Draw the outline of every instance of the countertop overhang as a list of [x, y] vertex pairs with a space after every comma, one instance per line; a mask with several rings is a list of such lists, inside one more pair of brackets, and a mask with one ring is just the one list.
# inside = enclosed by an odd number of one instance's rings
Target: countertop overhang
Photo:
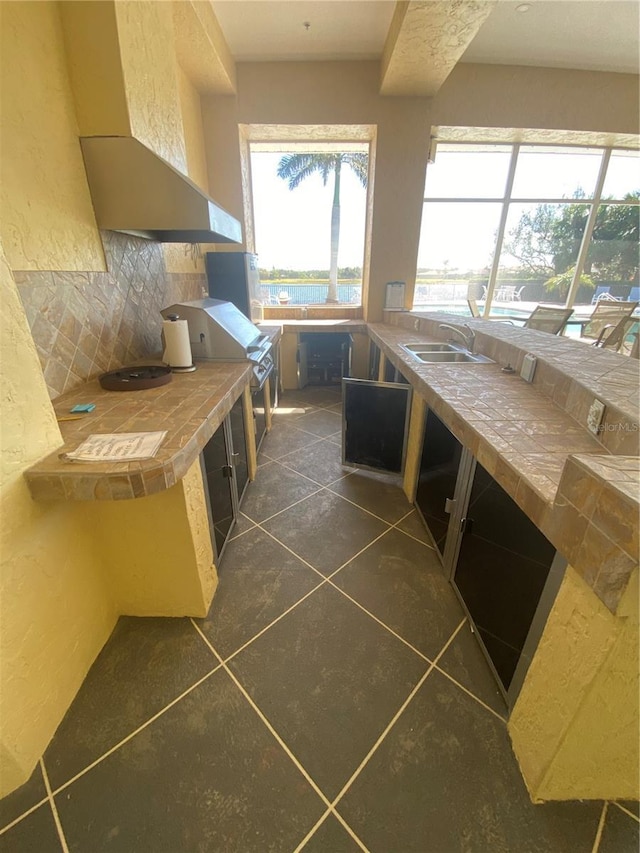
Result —
[[[622, 382], [621, 408], [614, 411], [622, 452], [615, 454], [584, 427], [565, 407], [535, 386], [524, 381], [517, 370], [512, 373], [502, 372], [501, 348], [488, 338], [477, 350], [497, 360], [495, 364], [443, 363], [423, 364], [402, 350], [400, 344], [443, 340], [443, 332], [435, 333], [439, 324], [446, 321], [462, 327], [466, 318], [440, 315], [420, 318], [406, 316], [394, 324], [369, 324], [370, 337], [424, 400], [523, 510], [612, 612], [616, 612], [620, 599], [638, 565], [638, 521], [640, 510], [640, 458], [624, 450], [637, 444], [638, 421], [634, 417], [635, 406], [633, 377], [639, 368], [624, 357], [605, 353], [605, 374], [611, 364], [628, 374]], [[559, 347], [555, 339], [546, 344], [544, 333], [533, 333], [522, 351]], [[567, 341], [573, 360], [584, 345]], [[507, 345], [512, 347], [512, 333], [507, 332]], [[586, 351], [585, 356], [600, 359], [600, 355]], [[574, 361], [567, 359], [568, 377]], [[546, 368], [538, 351], [541, 372]], [[520, 367], [515, 357], [511, 366]], [[614, 369], [610, 379], [616, 384]], [[626, 404], [625, 389], [630, 390]]]
[[[171, 383], [143, 391], [119, 392], [103, 390], [96, 378], [53, 402], [57, 418], [66, 418], [74, 404], [94, 402], [97, 408], [78, 420], [60, 420], [59, 424], [64, 443], [55, 453], [49, 455], [24, 473], [32, 495], [36, 500], [117, 500], [144, 497], [171, 487], [184, 476], [250, 381], [253, 367], [248, 363], [197, 362], [197, 370], [191, 373], [173, 373]], [[86, 463], [66, 460], [63, 455], [77, 448], [90, 434], [151, 431], [167, 430], [167, 435], [154, 458], [138, 462]]]

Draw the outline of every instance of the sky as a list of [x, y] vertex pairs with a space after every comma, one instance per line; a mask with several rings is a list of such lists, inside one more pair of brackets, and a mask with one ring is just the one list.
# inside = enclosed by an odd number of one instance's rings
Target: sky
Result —
[[[251, 161], [257, 251], [261, 268], [329, 269], [330, 223], [333, 190], [333, 177], [324, 188], [320, 175], [311, 175], [292, 192], [276, 172], [281, 153], [253, 152]], [[501, 207], [499, 203], [474, 202], [469, 204], [453, 203], [424, 205], [417, 267], [441, 270], [478, 270], [491, 264]], [[523, 147], [518, 160], [512, 198], [571, 198], [578, 187], [589, 197], [595, 187], [603, 152], [597, 149], [539, 149], [535, 151]], [[427, 166], [426, 197], [500, 198], [504, 193], [510, 154], [509, 147], [492, 146], [492, 154], [454, 154], [441, 147], [436, 154], [436, 162]], [[343, 169], [341, 187], [341, 218], [339, 266], [362, 266], [364, 247], [366, 192], [349, 169]], [[618, 198], [640, 186], [640, 158], [613, 153], [602, 195]], [[507, 224], [507, 232], [518, 220], [525, 206], [513, 204]], [[511, 267], [517, 264], [511, 256], [503, 256], [502, 262]]]
[[[265, 269], [277, 268], [305, 270], [310, 269], [329, 269], [330, 257], [330, 226], [333, 195], [333, 175], [324, 187], [320, 175], [311, 175], [294, 190], [289, 190], [287, 182], [277, 176], [277, 167], [282, 154], [262, 152], [252, 154], [251, 162], [256, 241], [259, 266]], [[362, 266], [364, 250], [366, 191], [348, 167], [341, 170], [341, 221], [338, 266]]]

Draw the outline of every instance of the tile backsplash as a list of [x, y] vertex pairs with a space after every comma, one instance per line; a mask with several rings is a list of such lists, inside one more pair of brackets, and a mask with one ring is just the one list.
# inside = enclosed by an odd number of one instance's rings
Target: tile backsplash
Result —
[[20, 271], [13, 272], [38, 353], [51, 400], [96, 375], [160, 353], [161, 309], [177, 301], [187, 301], [200, 298], [206, 285], [206, 276], [202, 273], [170, 273], [166, 271], [161, 245], [144, 239], [109, 231], [101, 232], [107, 261], [108, 272]]

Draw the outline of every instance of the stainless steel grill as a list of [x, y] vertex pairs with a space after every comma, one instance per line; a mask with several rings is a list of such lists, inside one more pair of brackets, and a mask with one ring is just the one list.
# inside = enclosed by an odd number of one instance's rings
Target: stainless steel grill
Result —
[[160, 311], [165, 319], [172, 313], [187, 321], [192, 354], [194, 359], [217, 361], [250, 361], [253, 365], [252, 387], [260, 389], [274, 368], [271, 341], [231, 302], [209, 298], [205, 298], [198, 300], [174, 304]]

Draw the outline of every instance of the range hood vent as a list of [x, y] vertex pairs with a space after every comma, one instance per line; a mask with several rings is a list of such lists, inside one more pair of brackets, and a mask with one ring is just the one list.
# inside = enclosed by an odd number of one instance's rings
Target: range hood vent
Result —
[[213, 201], [189, 179], [135, 138], [116, 136], [80, 137], [87, 176], [98, 226], [102, 229], [118, 231], [162, 242], [201, 243], [242, 243], [242, 231], [240, 222]]

